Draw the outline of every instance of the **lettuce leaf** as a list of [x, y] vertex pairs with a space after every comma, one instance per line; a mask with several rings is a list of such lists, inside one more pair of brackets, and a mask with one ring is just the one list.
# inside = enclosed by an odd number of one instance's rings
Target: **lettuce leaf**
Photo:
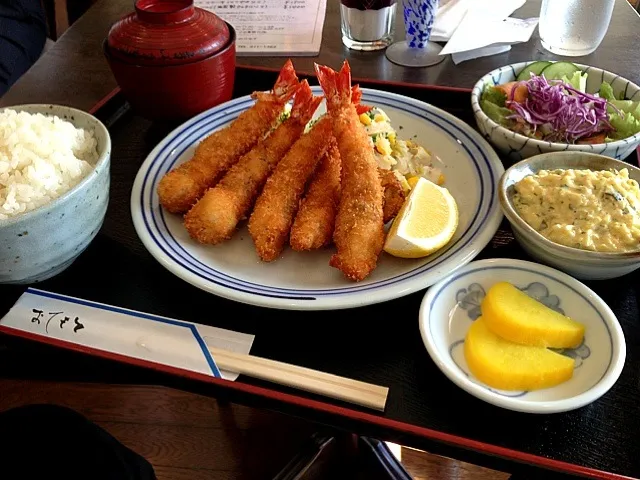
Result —
[[603, 82], [598, 92], [599, 96], [605, 99], [609, 102], [608, 111], [611, 117], [618, 112], [611, 105], [615, 106], [620, 111], [624, 113], [629, 113], [638, 120], [640, 120], [640, 102], [636, 102], [629, 100], [623, 100], [617, 99], [611, 86], [608, 82]]
[[616, 100], [612, 86], [607, 82], [603, 82], [600, 87], [599, 94], [600, 97], [605, 99], [609, 101]]
[[588, 73], [581, 74], [583, 73], [580, 71], [575, 71], [571, 78], [569, 78], [565, 75], [560, 79], [564, 82], [570, 85], [581, 92], [586, 92], [586, 84]]
[[633, 114], [627, 112], [622, 116], [616, 113], [610, 115], [610, 123], [615, 130], [610, 133], [609, 137], [614, 140], [620, 140], [634, 135], [640, 132], [640, 119], [635, 117]]
[[489, 102], [493, 104], [498, 107], [505, 107], [506, 95], [503, 91], [498, 89], [494, 86], [486, 85], [481, 96], [481, 102], [484, 101]]
[[513, 112], [507, 108], [496, 104], [490, 101], [483, 99], [480, 103], [481, 108], [486, 115], [495, 122], [503, 126], [507, 126], [508, 122], [506, 117], [513, 114]]
[[619, 110], [626, 114], [631, 114], [635, 119], [640, 120], [640, 102], [636, 102], [629, 100], [609, 100], [610, 105], [608, 107], [608, 111], [611, 117], [618, 115], [614, 108], [611, 107], [611, 105], [615, 106]]
[[486, 85], [480, 98], [480, 106], [484, 113], [491, 119], [500, 125], [506, 126], [508, 122], [506, 117], [513, 114], [512, 111], [505, 107], [506, 95], [503, 91], [494, 86]]
[[619, 93], [617, 99], [612, 87], [608, 82], [603, 82], [598, 93], [600, 97], [604, 98], [610, 101], [624, 101], [625, 94], [624, 90]]
[[609, 120], [612, 126], [615, 130], [611, 132], [607, 140], [612, 141], [623, 139], [640, 132], [640, 102], [636, 102], [629, 100], [622, 100], [616, 99], [615, 94], [611, 86], [608, 82], [603, 82], [600, 87], [599, 92], [599, 96], [607, 100], [609, 104], [607, 108], [609, 115]]

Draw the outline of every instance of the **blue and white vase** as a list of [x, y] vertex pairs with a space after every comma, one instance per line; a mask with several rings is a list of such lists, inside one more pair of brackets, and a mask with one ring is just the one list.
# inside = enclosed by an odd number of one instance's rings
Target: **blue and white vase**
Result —
[[416, 48], [421, 49], [427, 47], [433, 26], [438, 6], [438, 0], [403, 0], [403, 7], [406, 36], [407, 45], [411, 48]]

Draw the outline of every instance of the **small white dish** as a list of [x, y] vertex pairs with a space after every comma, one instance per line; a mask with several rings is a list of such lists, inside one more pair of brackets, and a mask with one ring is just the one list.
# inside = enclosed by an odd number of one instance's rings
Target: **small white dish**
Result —
[[[576, 409], [591, 403], [606, 393], [618, 379], [625, 363], [626, 347], [623, 332], [613, 312], [597, 294], [569, 275], [545, 266], [525, 261], [509, 259], [491, 259], [472, 262], [431, 287], [426, 294], [420, 307], [419, 324], [422, 338], [430, 356], [443, 373], [458, 386], [481, 400], [509, 410], [532, 413], [557, 413]], [[586, 329], [584, 342], [580, 347], [562, 352], [576, 360], [574, 374], [569, 381], [551, 388], [527, 392], [501, 391], [489, 387], [479, 381], [470, 373], [464, 357], [463, 342], [469, 327], [480, 314], [480, 303], [486, 291], [498, 281], [508, 281], [550, 307], [561, 311], [585, 325]]]

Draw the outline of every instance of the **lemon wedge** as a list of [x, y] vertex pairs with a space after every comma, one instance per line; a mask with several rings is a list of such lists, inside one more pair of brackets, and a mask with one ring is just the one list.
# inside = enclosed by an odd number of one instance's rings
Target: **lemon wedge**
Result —
[[396, 257], [409, 258], [419, 258], [432, 254], [447, 244], [455, 233], [458, 223], [458, 211], [456, 202], [448, 190], [420, 177], [415, 184], [392, 225], [384, 245], [384, 251]]

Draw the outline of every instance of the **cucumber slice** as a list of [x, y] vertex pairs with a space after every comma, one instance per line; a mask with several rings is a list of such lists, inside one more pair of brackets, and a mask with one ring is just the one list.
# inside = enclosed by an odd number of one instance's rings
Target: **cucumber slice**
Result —
[[581, 70], [576, 65], [570, 62], [555, 62], [548, 66], [543, 69], [541, 73], [545, 76], [547, 80], [561, 80], [563, 76], [565, 76], [570, 79], [574, 73]]
[[525, 67], [517, 76], [516, 81], [526, 81], [530, 79], [530, 74], [532, 73], [536, 75], [540, 75], [543, 70], [553, 63], [549, 61], [536, 61]]

